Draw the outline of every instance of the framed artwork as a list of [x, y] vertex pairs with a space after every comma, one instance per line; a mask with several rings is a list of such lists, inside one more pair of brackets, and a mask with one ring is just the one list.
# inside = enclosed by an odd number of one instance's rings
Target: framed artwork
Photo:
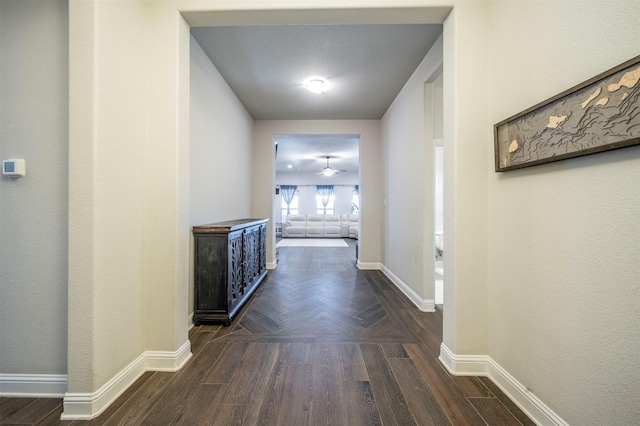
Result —
[[502, 172], [566, 159], [640, 144], [640, 55], [589, 80], [494, 125], [495, 172]]

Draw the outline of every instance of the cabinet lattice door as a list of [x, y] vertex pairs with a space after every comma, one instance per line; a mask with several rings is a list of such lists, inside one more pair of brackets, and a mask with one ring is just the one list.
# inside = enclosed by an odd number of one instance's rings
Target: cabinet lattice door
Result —
[[193, 227], [195, 245], [194, 268], [194, 312], [193, 321], [195, 325], [206, 322], [221, 323], [228, 325], [267, 275], [266, 262], [266, 224], [268, 219], [244, 219], [235, 221], [223, 222]]

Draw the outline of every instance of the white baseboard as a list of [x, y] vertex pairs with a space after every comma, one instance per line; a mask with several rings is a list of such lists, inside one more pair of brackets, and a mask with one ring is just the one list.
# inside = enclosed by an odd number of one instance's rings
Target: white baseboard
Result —
[[383, 265], [382, 267], [382, 271], [403, 294], [417, 307], [420, 311], [425, 312], [435, 312], [435, 299], [423, 299], [411, 288], [392, 272], [390, 269]]
[[146, 371], [152, 371], [175, 372], [182, 368], [192, 356], [190, 344], [188, 339], [181, 348], [174, 352], [158, 351], [145, 351], [146, 361]]
[[194, 327], [193, 320], [194, 312], [190, 312], [188, 316], [187, 325], [188, 323], [188, 330], [190, 330]]
[[164, 371], [171, 372], [179, 370], [192, 356], [188, 339], [176, 352], [158, 351], [146, 351], [137, 358], [94, 393], [68, 393], [64, 394], [62, 420], [89, 420], [98, 416], [146, 371]]
[[381, 270], [382, 268], [382, 264], [377, 262], [362, 262], [358, 259], [356, 266], [361, 270]]
[[277, 266], [277, 261], [273, 261], [275, 262], [266, 262], [266, 269], [271, 270], [275, 269]]
[[455, 355], [442, 342], [439, 360], [451, 374], [462, 376], [471, 375], [488, 377], [524, 412], [536, 423], [540, 425], [554, 425], [569, 426], [565, 421], [525, 387], [495, 361], [491, 357], [484, 355]]
[[56, 375], [14, 374], [0, 374], [0, 396], [5, 397], [38, 398], [62, 398], [67, 390], [67, 375]]

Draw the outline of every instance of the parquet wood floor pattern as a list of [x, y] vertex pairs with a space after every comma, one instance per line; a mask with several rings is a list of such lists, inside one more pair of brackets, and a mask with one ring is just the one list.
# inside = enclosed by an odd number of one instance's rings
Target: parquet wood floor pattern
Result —
[[456, 377], [448, 374], [437, 359], [442, 332], [442, 313], [421, 313], [378, 271], [359, 271], [355, 266], [355, 242], [348, 240], [349, 248], [280, 248], [279, 263], [230, 327], [203, 325], [192, 329], [190, 335], [194, 357], [177, 373], [147, 372], [102, 414], [91, 421], [60, 422], [61, 400], [47, 399], [0, 398], [0, 424], [77, 425], [355, 425], [529, 425], [533, 424], [488, 378]]

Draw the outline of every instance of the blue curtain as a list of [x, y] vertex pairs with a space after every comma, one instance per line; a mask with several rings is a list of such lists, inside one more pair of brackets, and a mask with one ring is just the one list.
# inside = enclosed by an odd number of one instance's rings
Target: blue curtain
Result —
[[333, 195], [333, 191], [334, 187], [333, 185], [317, 185], [316, 187], [317, 191], [317, 195], [321, 197], [321, 201], [323, 206], [323, 214], [326, 214], [326, 209], [332, 195]]
[[290, 204], [293, 200], [294, 197], [297, 190], [297, 186], [295, 185], [281, 185], [280, 188], [280, 193], [282, 196], [283, 200], [287, 206], [287, 215], [291, 214], [290, 213]]

